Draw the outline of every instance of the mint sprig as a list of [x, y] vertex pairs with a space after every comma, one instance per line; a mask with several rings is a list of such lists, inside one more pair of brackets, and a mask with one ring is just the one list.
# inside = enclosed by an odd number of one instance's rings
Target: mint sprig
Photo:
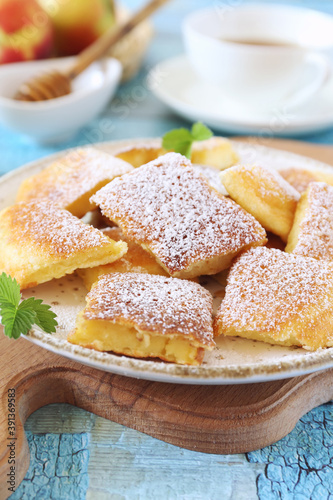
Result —
[[4, 327], [4, 334], [10, 338], [18, 339], [21, 334], [26, 334], [31, 328], [34, 323], [47, 333], [52, 333], [56, 331], [57, 321], [55, 320], [56, 314], [50, 310], [50, 306], [42, 303], [42, 299], [36, 299], [33, 297], [21, 301], [20, 287], [15, 278], [13, 279], [3, 272], [0, 277], [0, 307], [1, 323]]
[[191, 131], [185, 128], [174, 129], [168, 132], [163, 136], [163, 140], [162, 145], [164, 149], [168, 150], [172, 150], [185, 156], [190, 159], [191, 157], [192, 146], [194, 141], [201, 141], [206, 140], [212, 137], [213, 135], [212, 131], [201, 122], [198, 122], [192, 125]]

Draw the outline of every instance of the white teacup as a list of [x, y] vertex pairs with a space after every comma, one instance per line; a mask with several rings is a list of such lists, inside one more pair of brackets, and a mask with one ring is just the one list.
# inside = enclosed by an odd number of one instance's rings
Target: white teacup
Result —
[[233, 7], [216, 3], [216, 7], [193, 12], [184, 20], [183, 33], [186, 50], [192, 65], [199, 76], [206, 80], [219, 86], [228, 97], [243, 106], [259, 109], [275, 107], [283, 103], [290, 108], [299, 106], [317, 93], [323, 86], [331, 70], [330, 56], [333, 56], [333, 16], [319, 13], [313, 10], [274, 4], [252, 4]]

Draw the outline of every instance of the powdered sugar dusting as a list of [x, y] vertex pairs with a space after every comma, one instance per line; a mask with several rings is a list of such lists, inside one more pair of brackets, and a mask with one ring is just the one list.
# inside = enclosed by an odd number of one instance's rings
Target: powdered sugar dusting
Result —
[[197, 151], [201, 151], [206, 150], [213, 149], [219, 146], [223, 143], [228, 144], [230, 144], [229, 140], [223, 137], [218, 136], [214, 136], [204, 141], [195, 141], [193, 145], [194, 149]]
[[[65, 340], [69, 326], [66, 331], [58, 331], [52, 335], [46, 334], [36, 327], [29, 333], [29, 340], [42, 347], [94, 368], [137, 378], [176, 383], [217, 384], [233, 384], [249, 382], [263, 382], [296, 376], [333, 366], [333, 348], [321, 349], [311, 353], [301, 348], [293, 348], [233, 337], [218, 337], [217, 342], [218, 348], [206, 353], [202, 366], [192, 366], [119, 356], [106, 352], [100, 352], [71, 344]], [[43, 299], [48, 305], [57, 300], [60, 306], [52, 306], [62, 324], [62, 315], [72, 320], [69, 328], [73, 328], [77, 312], [84, 307], [84, 298], [86, 291], [80, 279], [70, 276], [25, 291], [24, 293]], [[330, 172], [332, 168], [309, 158], [302, 157], [276, 149], [271, 149], [255, 144], [232, 142], [232, 146], [240, 156], [244, 163], [254, 162], [269, 165], [280, 170], [287, 165], [292, 165], [296, 168], [321, 169]], [[29, 165], [2, 176], [0, 180], [1, 208], [13, 204], [18, 185], [24, 178], [35, 174], [45, 167], [50, 158], [42, 158]], [[113, 155], [121, 146], [142, 143], [143, 139], [132, 139], [127, 141], [108, 143], [101, 143], [98, 147]], [[53, 156], [53, 161], [63, 155], [62, 151]], [[144, 140], [149, 143], [149, 139]]]
[[125, 234], [139, 243], [147, 245], [171, 273], [188, 268], [193, 262], [209, 259], [219, 255], [241, 250], [244, 246], [263, 241], [266, 233], [255, 219], [231, 200], [211, 189], [205, 179], [193, 169], [189, 160], [177, 153], [169, 153], [113, 181], [99, 191], [92, 199], [101, 209], [103, 214], [119, 224]]
[[245, 329], [249, 331], [263, 331], [279, 333], [287, 322], [304, 313], [307, 307], [319, 305], [323, 310], [331, 308], [331, 297], [333, 270], [333, 266], [328, 263], [290, 254], [277, 250], [263, 247], [250, 250], [240, 256], [232, 267], [229, 273], [225, 296], [217, 315], [217, 322], [225, 328]]
[[84, 314], [85, 318], [107, 320], [114, 322], [127, 321], [133, 324], [142, 331], [150, 331], [162, 334], [181, 334], [195, 339], [205, 346], [214, 346], [212, 324], [212, 297], [209, 292], [199, 285], [189, 281], [172, 278], [166, 278], [162, 276], [131, 273], [114, 273], [101, 276], [87, 297], [87, 306]]
[[308, 185], [307, 198], [308, 204], [305, 210], [304, 216], [300, 224], [297, 244], [292, 253], [319, 259], [333, 260], [333, 187], [324, 183], [314, 182]]
[[229, 195], [224, 187], [220, 177], [220, 173], [216, 168], [204, 165], [196, 164], [192, 164], [193, 168], [198, 172], [202, 174], [207, 180], [210, 186], [217, 190], [219, 192], [225, 195]]
[[25, 200], [46, 198], [64, 208], [95, 188], [99, 184], [104, 181], [105, 183], [115, 178], [131, 171], [134, 168], [126, 162], [97, 149], [90, 147], [85, 148], [74, 149], [58, 160], [50, 165], [29, 182], [29, 188], [22, 193], [21, 201]]
[[26, 249], [30, 247], [33, 252], [38, 248], [43, 249], [51, 256], [64, 255], [69, 256], [78, 252], [103, 245], [108, 246], [111, 241], [98, 230], [85, 224], [68, 212], [57, 207], [46, 201], [32, 201], [30, 202], [20, 202], [10, 207], [3, 212], [0, 221], [0, 228], [2, 225], [7, 232], [9, 227], [11, 230], [10, 241], [22, 245]]
[[288, 201], [298, 201], [300, 197], [299, 192], [294, 188], [282, 177], [278, 171], [272, 168], [254, 165], [239, 165], [231, 167], [231, 171], [235, 170], [241, 174], [243, 179], [248, 179], [257, 189], [262, 197], [273, 196]]
[[296, 168], [290, 168], [284, 169], [279, 171], [280, 175], [300, 193], [303, 193], [307, 188], [310, 182], [313, 182], [317, 180], [315, 174], [309, 170]]

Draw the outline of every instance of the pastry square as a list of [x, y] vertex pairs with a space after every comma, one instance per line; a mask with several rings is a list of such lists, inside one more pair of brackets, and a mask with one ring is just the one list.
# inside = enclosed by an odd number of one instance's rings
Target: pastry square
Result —
[[[207, 140], [194, 142], [192, 147], [191, 160], [194, 163], [214, 167], [215, 169], [222, 170], [235, 164], [239, 159], [238, 155], [233, 149], [231, 142], [227, 139], [222, 137], [213, 137]], [[169, 152], [162, 148], [160, 139], [146, 144], [141, 143], [126, 147], [117, 152], [115, 156], [129, 163], [135, 167], [139, 167], [158, 158], [158, 157]]]
[[292, 229], [289, 235], [286, 251], [295, 254], [320, 259], [333, 261], [333, 187], [323, 183], [315, 182], [310, 183], [306, 191], [301, 195], [301, 199], [298, 204]]
[[[276, 235], [272, 233], [267, 232], [267, 242], [265, 246], [268, 248], [278, 249], [284, 251], [285, 249], [285, 244], [281, 239], [281, 238]], [[226, 286], [226, 280], [228, 273], [229, 270], [225, 270], [213, 276], [215, 277], [213, 278], [217, 281], [224, 287]]]
[[85, 224], [67, 211], [61, 209], [47, 201], [41, 201], [21, 202], [0, 211], [0, 237], [1, 243], [0, 266], [0, 273], [4, 272], [15, 278], [23, 289], [72, 273], [77, 268], [91, 267], [112, 262], [122, 257], [127, 251], [127, 244], [121, 241], [117, 242], [110, 239], [98, 230]]
[[234, 150], [231, 143], [228, 139], [221, 137], [214, 137], [211, 138], [204, 141], [198, 141], [193, 143], [191, 157], [192, 163], [211, 166], [219, 170], [223, 170], [230, 167], [238, 162], [239, 158], [237, 154]]
[[165, 276], [169, 276], [166, 272], [156, 261], [151, 255], [140, 246], [126, 238], [118, 227], [113, 227], [102, 230], [103, 234], [115, 241], [126, 241], [128, 248], [127, 253], [121, 258], [111, 263], [91, 268], [79, 269], [76, 272], [82, 279], [87, 289], [90, 290], [93, 284], [97, 281], [100, 275], [118, 272], [119, 273], [126, 273], [130, 272], [139, 273], [155, 274]]
[[103, 186], [115, 178], [131, 171], [134, 168], [129, 164], [102, 151], [91, 147], [71, 150], [63, 157], [54, 162], [39, 173], [23, 181], [19, 189], [17, 196], [17, 201], [27, 201], [45, 198], [51, 202], [68, 211], [80, 218], [95, 207], [94, 205], [89, 202], [90, 197]]
[[280, 175], [301, 194], [305, 191], [310, 183], [317, 181], [315, 174], [316, 173], [306, 169], [288, 168], [289, 169], [284, 169], [279, 171]]
[[154, 160], [160, 156], [164, 154], [164, 152], [161, 144], [161, 140], [157, 139], [147, 142], [149, 143], [136, 143], [122, 148], [115, 153], [115, 156], [120, 159], [131, 164], [133, 167], [137, 168], [149, 162]]
[[290, 184], [301, 194], [306, 190], [310, 182], [324, 182], [332, 186], [333, 186], [333, 168], [332, 172], [326, 171], [319, 169], [307, 169], [290, 168], [279, 170], [280, 175]]
[[154, 255], [159, 264], [172, 276], [189, 279], [204, 274], [214, 274], [230, 266], [231, 260], [240, 252], [253, 246], [266, 244], [266, 232], [255, 219], [230, 199], [225, 197], [210, 187], [204, 177], [193, 169], [190, 161], [180, 154], [169, 153], [108, 184], [92, 197], [93, 202], [99, 206], [103, 214], [119, 226], [127, 238], [137, 243]]
[[309, 350], [333, 346], [333, 264], [327, 262], [285, 253], [277, 249], [255, 248], [241, 255], [231, 268], [227, 282], [226, 292], [214, 322], [214, 335], [235, 336], [288, 346], [300, 346]]
[[211, 350], [214, 346], [212, 323], [212, 297], [209, 292], [196, 283], [177, 279], [154, 275], [131, 273], [114, 273], [101, 276], [87, 296], [87, 307], [78, 315], [75, 331], [68, 336], [69, 342], [100, 351], [109, 351], [140, 358], [157, 357], [166, 361], [182, 364], [199, 365], [202, 361], [205, 349]]
[[285, 243], [292, 226], [297, 203], [300, 197], [299, 193], [286, 181], [281, 176], [276, 170], [271, 170], [260, 166], [250, 165], [231, 167], [220, 174], [224, 186], [232, 199], [255, 217], [265, 229], [281, 237]]

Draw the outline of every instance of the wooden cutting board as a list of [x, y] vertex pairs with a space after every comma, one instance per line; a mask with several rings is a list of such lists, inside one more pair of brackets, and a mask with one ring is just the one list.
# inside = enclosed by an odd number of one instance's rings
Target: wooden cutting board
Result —
[[[313, 408], [333, 398], [333, 368], [328, 370], [292, 379], [256, 384], [221, 386], [193, 386], [152, 382], [128, 378], [93, 369], [54, 354], [23, 339], [15, 341], [7, 339], [0, 331], [0, 498], [7, 498], [9, 473], [15, 474], [16, 488], [25, 475], [29, 464], [29, 450], [23, 427], [28, 416], [42, 406], [53, 403], [69, 403], [116, 422], [143, 432], [174, 445], [202, 452], [224, 454], [245, 452], [261, 448], [279, 440], [293, 429], [300, 417]], [[333, 148], [319, 146], [293, 141], [267, 139], [263, 140], [249, 139], [269, 146], [296, 152], [333, 164]], [[7, 416], [10, 412], [14, 413], [13, 405], [9, 410], [8, 398], [15, 403], [15, 415]]]

